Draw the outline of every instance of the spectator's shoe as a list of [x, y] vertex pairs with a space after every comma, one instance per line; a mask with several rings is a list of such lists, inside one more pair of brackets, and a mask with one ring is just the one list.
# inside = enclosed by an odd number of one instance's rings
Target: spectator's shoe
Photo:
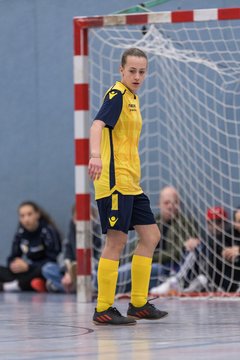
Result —
[[181, 289], [178, 279], [174, 276], [172, 277], [171, 277], [161, 284], [159, 286], [151, 288], [149, 292], [150, 292], [150, 294], [158, 296], [159, 295], [171, 295], [175, 293], [177, 294], [178, 293], [182, 290]]
[[42, 293], [47, 291], [45, 283], [45, 280], [41, 278], [35, 278], [31, 280], [31, 285], [32, 289], [36, 291], [37, 292], [38, 292]]
[[150, 290], [150, 294], [153, 295], [165, 295], [169, 293], [170, 289], [170, 283], [168, 280], [156, 287], [151, 288]]
[[114, 307], [110, 307], [106, 310], [101, 312], [97, 312], [96, 308], [94, 313], [93, 320], [94, 324], [99, 325], [135, 325], [136, 321], [134, 319], [127, 317], [122, 316], [120, 312]]
[[183, 292], [185, 293], [196, 292], [200, 292], [206, 289], [208, 282], [207, 277], [202, 274], [200, 274], [191, 282], [187, 288], [185, 288]]
[[169, 314], [165, 311], [161, 311], [154, 306], [154, 305], [147, 302], [144, 306], [140, 307], [136, 307], [129, 303], [128, 311], [127, 312], [127, 316], [131, 317], [137, 320], [144, 319], [153, 320], [157, 320], [167, 316]]
[[47, 291], [51, 293], [59, 293], [61, 292], [60, 289], [57, 288], [51, 280], [47, 280], [45, 284]]
[[7, 292], [16, 292], [20, 291], [20, 289], [19, 284], [17, 280], [16, 280], [9, 282], [5, 282], [3, 286], [3, 290]]

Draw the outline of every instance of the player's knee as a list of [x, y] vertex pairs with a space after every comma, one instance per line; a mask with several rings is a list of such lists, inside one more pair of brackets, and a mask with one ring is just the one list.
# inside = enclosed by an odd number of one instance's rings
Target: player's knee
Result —
[[153, 247], [156, 247], [158, 244], [160, 240], [161, 236], [160, 232], [158, 228], [157, 226], [155, 231], [151, 233], [150, 238], [151, 244], [152, 242]]
[[105, 247], [114, 252], [121, 252], [125, 246], [127, 241], [127, 236], [118, 236], [118, 234], [119, 233], [115, 232], [114, 236], [109, 235], [109, 234], [107, 235]]

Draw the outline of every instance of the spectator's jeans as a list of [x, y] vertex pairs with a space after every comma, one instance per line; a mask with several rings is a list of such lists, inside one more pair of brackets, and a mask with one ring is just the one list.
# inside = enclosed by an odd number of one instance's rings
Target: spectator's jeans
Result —
[[51, 282], [58, 292], [65, 292], [64, 289], [63, 284], [62, 286], [61, 279], [63, 278], [63, 274], [61, 271], [60, 267], [57, 263], [53, 263], [49, 262], [50, 263], [46, 263], [42, 268], [42, 274], [46, 280], [47, 281], [51, 281]]

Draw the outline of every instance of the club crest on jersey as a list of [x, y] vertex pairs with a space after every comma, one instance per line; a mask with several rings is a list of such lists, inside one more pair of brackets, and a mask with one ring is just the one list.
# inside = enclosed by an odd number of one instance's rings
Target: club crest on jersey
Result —
[[114, 227], [116, 223], [118, 220], [119, 219], [114, 216], [111, 216], [111, 218], [109, 218], [109, 222], [111, 227]]
[[110, 100], [115, 96], [117, 95], [117, 92], [113, 91], [112, 90], [109, 94], [109, 98]]

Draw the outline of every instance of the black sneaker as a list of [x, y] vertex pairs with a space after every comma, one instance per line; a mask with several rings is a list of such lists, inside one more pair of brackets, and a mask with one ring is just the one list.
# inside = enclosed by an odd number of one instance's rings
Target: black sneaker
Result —
[[106, 310], [101, 312], [97, 312], [96, 309], [94, 314], [93, 319], [94, 324], [99, 325], [134, 325], [137, 323], [134, 319], [127, 317], [122, 316], [120, 312], [114, 307], [115, 308], [111, 307]]
[[154, 305], [147, 302], [144, 306], [140, 307], [136, 307], [129, 303], [128, 311], [127, 312], [127, 316], [131, 317], [137, 320], [142, 319], [155, 320], [160, 319], [167, 316], [168, 314], [167, 312], [163, 311], [161, 311], [154, 306]]

